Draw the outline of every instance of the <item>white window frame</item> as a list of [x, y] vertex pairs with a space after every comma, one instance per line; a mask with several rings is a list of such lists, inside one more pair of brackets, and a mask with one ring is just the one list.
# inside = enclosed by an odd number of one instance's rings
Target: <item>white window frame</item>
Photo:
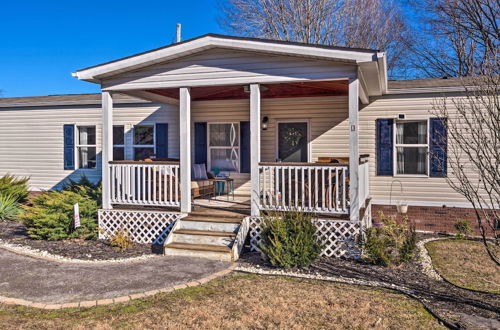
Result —
[[[235, 173], [240, 173], [241, 169], [240, 170], [241, 162], [241, 131], [240, 122], [207, 122], [207, 171], [211, 171], [212, 166], [211, 165], [211, 149], [228, 149], [235, 148], [237, 151], [238, 159], [236, 167], [238, 169], [235, 171], [229, 171]], [[239, 136], [237, 137], [238, 143], [238, 147], [218, 146], [210, 146], [210, 126], [215, 124], [235, 124], [238, 128], [238, 132]], [[223, 172], [229, 172], [227, 171], [220, 171]]]
[[[430, 167], [430, 159], [429, 154], [430, 142], [429, 118], [423, 118], [401, 119], [396, 118], [393, 123], [393, 177], [416, 177], [425, 178], [429, 177]], [[397, 147], [426, 147], [427, 149], [426, 155], [427, 159], [426, 174], [399, 174], [397, 170]], [[404, 122], [424, 122], [425, 120], [427, 127], [427, 144], [396, 144], [397, 128], [397, 124]]]
[[[93, 124], [75, 124], [74, 127], [74, 132], [76, 133], [74, 137], [74, 153], [75, 165], [75, 169], [90, 170], [94, 170], [98, 168], [97, 159], [98, 150], [97, 147], [97, 135], [98, 137], [97, 129], [97, 125]], [[94, 147], [96, 151], [96, 166], [93, 168], [88, 168], [80, 167], [79, 152], [79, 148], [83, 148], [81, 147]], [[80, 137], [80, 133], [79, 131], [80, 127], [94, 127], [95, 131], [95, 138], [96, 140], [94, 145], [88, 144], [81, 144], [79, 143]]]
[[308, 156], [307, 163], [311, 162], [312, 157], [311, 138], [311, 128], [310, 119], [278, 119], [276, 120], [275, 131], [275, 161], [277, 161], [279, 156], [279, 124], [282, 123], [306, 123], [307, 125], [307, 158]]
[[[135, 149], [138, 148], [153, 148], [153, 154], [156, 154], [156, 124], [154, 123], [140, 123], [142, 124], [133, 125], [132, 130], [132, 143], [131, 147], [132, 149], [132, 159], [135, 159]], [[153, 143], [152, 145], [146, 144], [148, 145], [135, 144], [135, 128], [138, 127], [142, 127], [145, 126], [152, 126], [153, 128]]]
[[[126, 138], [126, 125], [120, 124], [122, 125], [113, 125], [113, 129], [116, 127], [123, 127], [123, 140], [124, 144], [117, 144], [113, 144], [113, 148], [123, 148], [124, 154], [124, 161], [126, 158], [126, 146], [125, 142]], [[114, 141], [112, 142], [114, 143]], [[115, 160], [114, 158], [113, 160]]]

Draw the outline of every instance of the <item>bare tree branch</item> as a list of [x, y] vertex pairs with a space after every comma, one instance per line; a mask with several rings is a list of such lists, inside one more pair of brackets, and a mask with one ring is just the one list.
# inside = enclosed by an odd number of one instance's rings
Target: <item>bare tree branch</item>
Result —
[[417, 40], [407, 45], [415, 55], [413, 61], [415, 68], [427, 76], [434, 77], [460, 77], [478, 74], [482, 68], [490, 62], [497, 56], [500, 43], [499, 19], [500, 15], [500, 2], [496, 0], [413, 0], [414, 7], [422, 16], [415, 30]]
[[448, 166], [447, 182], [453, 189], [466, 198], [475, 210], [477, 223], [487, 252], [491, 259], [500, 265], [500, 259], [488, 242], [488, 237], [492, 237], [495, 245], [499, 246], [500, 210], [500, 77], [498, 70], [499, 64], [497, 60], [489, 63], [493, 66], [482, 68], [481, 72], [486, 75], [463, 78], [463, 85], [466, 90], [464, 97], [443, 98], [434, 104], [433, 111], [446, 123], [449, 142], [446, 149]]
[[388, 65], [390, 72], [401, 71], [407, 61], [403, 59], [408, 53], [407, 47], [400, 47], [409, 42], [409, 29], [403, 17], [400, 7], [393, 0], [228, 0], [221, 3], [221, 9], [222, 15], [219, 19], [219, 24], [231, 34], [316, 44], [334, 45], [361, 48], [379, 49], [388, 52]]

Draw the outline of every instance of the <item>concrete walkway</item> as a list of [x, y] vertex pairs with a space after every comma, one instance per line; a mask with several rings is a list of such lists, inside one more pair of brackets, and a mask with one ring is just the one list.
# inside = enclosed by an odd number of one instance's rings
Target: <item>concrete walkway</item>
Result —
[[0, 296], [11, 298], [15, 298], [44, 305], [86, 302], [85, 306], [92, 305], [92, 301], [105, 299], [109, 302], [113, 302], [113, 298], [123, 297], [117, 301], [127, 301], [122, 298], [132, 295], [139, 297], [144, 292], [156, 292], [161, 289], [168, 291], [174, 287], [191, 282], [204, 281], [217, 273], [221, 274], [232, 265], [226, 262], [196, 258], [161, 256], [138, 262], [99, 264], [80, 264], [59, 262], [39, 259], [17, 254], [0, 248]]

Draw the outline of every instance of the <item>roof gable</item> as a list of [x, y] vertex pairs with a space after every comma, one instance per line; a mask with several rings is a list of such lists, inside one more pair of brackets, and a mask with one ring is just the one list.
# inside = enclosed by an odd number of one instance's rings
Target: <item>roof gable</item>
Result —
[[183, 57], [199, 53], [210, 49], [217, 48], [239, 51], [251, 51], [266, 54], [287, 55], [340, 62], [357, 63], [377, 61], [384, 54], [375, 50], [355, 49], [302, 44], [298, 43], [248, 38], [233, 37], [209, 34], [180, 43], [174, 44], [114, 61], [76, 71], [72, 75], [82, 80], [99, 83], [101, 79], [109, 77], [126, 72], [136, 70], [159, 63], [171, 61]]
[[212, 48], [202, 52], [130, 71], [124, 72], [110, 76], [103, 75], [100, 80], [103, 90], [117, 91], [122, 90], [135, 90], [161, 88], [176, 88], [185, 86], [189, 87], [243, 85], [251, 83], [274, 83], [298, 81], [344, 79], [356, 77], [356, 67], [355, 63], [335, 62], [310, 58], [306, 58], [288, 55], [265, 54], [258, 52], [234, 50], [223, 48]]

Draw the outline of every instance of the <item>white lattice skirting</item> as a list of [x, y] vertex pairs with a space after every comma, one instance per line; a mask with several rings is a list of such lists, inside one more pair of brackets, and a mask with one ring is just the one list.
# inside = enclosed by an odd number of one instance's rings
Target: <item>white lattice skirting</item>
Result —
[[[311, 221], [316, 226], [318, 237], [323, 246], [323, 249], [320, 255], [328, 257], [336, 257], [359, 258], [361, 254], [358, 244], [361, 231], [361, 222], [357, 222], [333, 220], [324, 220], [319, 219]], [[263, 217], [250, 217], [250, 228], [249, 232], [251, 249], [254, 251], [259, 251], [258, 247], [261, 241], [261, 234], [263, 222]]]
[[167, 237], [176, 220], [181, 219], [182, 213], [176, 212], [148, 211], [122, 210], [105, 210], [101, 209], [98, 213], [100, 230], [99, 239], [108, 239], [119, 231], [125, 229], [129, 234], [131, 240], [138, 243], [151, 244], [163, 244]]

